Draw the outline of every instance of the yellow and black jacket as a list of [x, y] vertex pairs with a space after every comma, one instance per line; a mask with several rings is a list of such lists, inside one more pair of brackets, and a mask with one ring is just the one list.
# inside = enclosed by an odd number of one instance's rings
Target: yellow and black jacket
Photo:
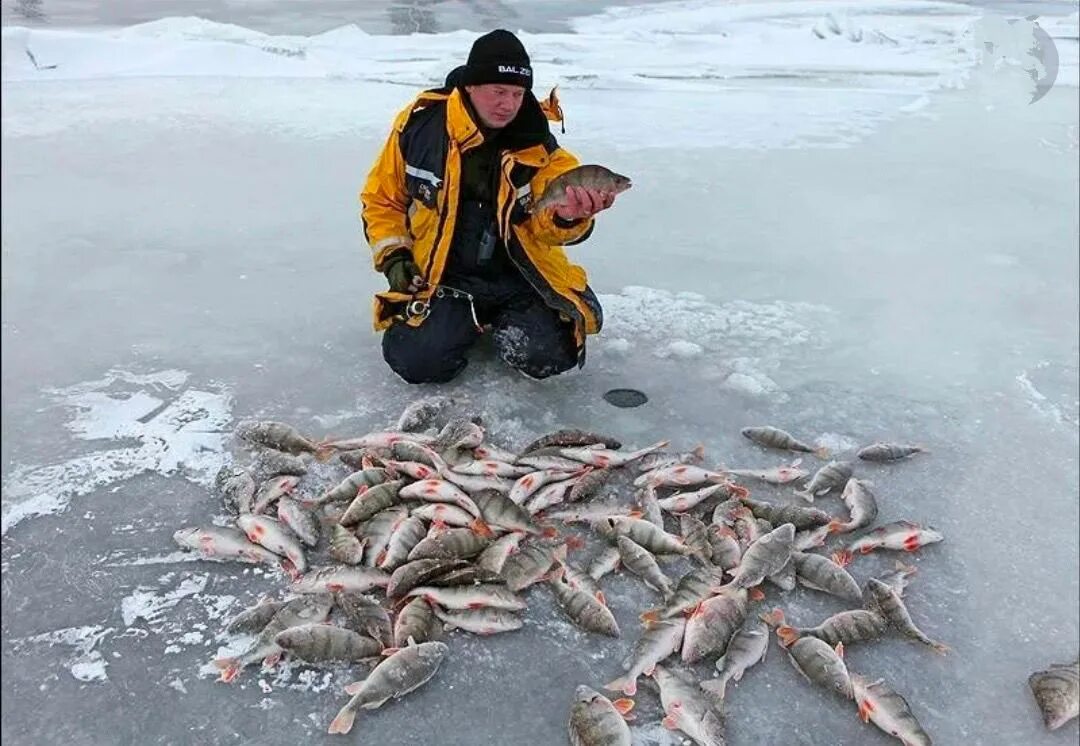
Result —
[[[412, 325], [423, 324], [424, 316], [407, 316], [406, 307], [411, 300], [428, 300], [444, 275], [454, 234], [461, 191], [461, 155], [484, 142], [484, 134], [475, 122], [460, 88], [426, 90], [396, 116], [389, 138], [372, 168], [361, 193], [361, 216], [366, 238], [374, 253], [374, 267], [381, 272], [385, 260], [396, 251], [409, 249], [429, 286], [415, 296], [389, 291], [375, 294], [374, 327], [381, 331], [399, 318]], [[583, 268], [570, 262], [563, 247], [584, 241], [592, 231], [593, 219], [568, 224], [557, 218], [552, 211], [534, 215], [529, 208], [553, 178], [579, 165], [577, 158], [559, 146], [548, 128], [547, 116], [562, 116], [553, 94], [543, 107], [529, 91], [513, 124], [515, 136], [500, 154], [500, 171], [496, 206], [499, 235], [511, 260], [546, 303], [574, 324], [578, 347], [583, 351], [585, 335], [599, 332], [603, 314]]]

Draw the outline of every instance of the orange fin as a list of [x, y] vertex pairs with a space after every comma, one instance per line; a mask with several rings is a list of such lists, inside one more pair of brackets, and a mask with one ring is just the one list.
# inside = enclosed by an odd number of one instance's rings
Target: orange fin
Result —
[[469, 528], [476, 534], [485, 538], [493, 538], [495, 535], [489, 525], [483, 520], [481, 518], [477, 518], [469, 524]]
[[800, 637], [798, 632], [792, 627], [787, 625], [781, 624], [776, 631], [777, 636], [781, 644], [785, 647], [789, 647], [795, 643]]
[[615, 708], [620, 714], [625, 716], [635, 707], [635, 703], [632, 699], [626, 698], [621, 698], [613, 701], [612, 703]]
[[363, 681], [359, 681], [348, 684], [344, 689], [344, 692], [349, 695], [354, 696], [360, 691], [363, 685]]
[[873, 705], [867, 700], [865, 700], [859, 704], [858, 715], [864, 723], [869, 721], [871, 713], [874, 709]]
[[577, 536], [569, 536], [564, 543], [568, 550], [578, 550], [583, 549], [586, 545], [585, 540]]
[[842, 567], [848, 566], [853, 561], [854, 555], [848, 550], [841, 550], [833, 553], [832, 558], [834, 562]]
[[353, 726], [356, 714], [355, 710], [347, 708], [343, 708], [333, 720], [328, 729], [328, 734], [346, 734], [350, 732]]

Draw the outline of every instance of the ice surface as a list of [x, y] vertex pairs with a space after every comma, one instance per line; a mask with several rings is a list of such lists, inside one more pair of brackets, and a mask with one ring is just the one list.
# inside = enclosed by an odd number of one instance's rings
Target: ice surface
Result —
[[[615, 432], [634, 447], [668, 437], [681, 451], [703, 442], [709, 464], [780, 465], [791, 458], [758, 450], [738, 434], [743, 425], [775, 424], [847, 458], [874, 439], [920, 442], [931, 452], [897, 465], [857, 464], [880, 498], [883, 522], [905, 518], [933, 523], [947, 540], [908, 559], [920, 568], [907, 599], [917, 623], [955, 650], [944, 660], [899, 639], [848, 651], [850, 666], [900, 690], [938, 743], [1050, 744], [1024, 683], [1029, 672], [1075, 656], [1078, 644], [1078, 195], [1077, 4], [1040, 4], [1041, 19], [1061, 57], [1057, 84], [1036, 105], [1022, 45], [1003, 65], [982, 55], [978, 41], [993, 31], [977, 6], [940, 3], [673, 3], [571, 21], [575, 32], [525, 34], [543, 89], [558, 83], [569, 126], [559, 140], [585, 158], [633, 175], [635, 185], [573, 254], [586, 266], [605, 309], [606, 329], [590, 341], [586, 368], [540, 384], [506, 373], [488, 344], [479, 345], [463, 378], [444, 388], [484, 416], [494, 442], [510, 448], [559, 425]], [[240, 417], [272, 416], [319, 436], [357, 434], [391, 424], [407, 401], [432, 387], [408, 388], [386, 370], [369, 323], [370, 294], [381, 286], [359, 234], [355, 195], [394, 111], [462, 60], [475, 32], [387, 37], [352, 27], [310, 36], [262, 33], [199, 19], [168, 19], [127, 29], [3, 29], [3, 560], [3, 739], [5, 743], [220, 742], [257, 732], [264, 743], [331, 742], [324, 729], [364, 667], [249, 669], [233, 687], [219, 684], [211, 661], [251, 644], [220, 632], [229, 616], [282, 586], [281, 574], [230, 563], [193, 563], [171, 543], [176, 527], [219, 520], [220, 504], [205, 487], [227, 455], [227, 435]], [[451, 634], [454, 653], [432, 685], [357, 721], [357, 736], [371, 743], [562, 743], [573, 687], [610, 681], [640, 630], [636, 615], [657, 599], [633, 577], [604, 580], [624, 637], [599, 640], [568, 625], [543, 588], [532, 591], [525, 629], [486, 640]], [[892, 742], [799, 679], [776, 648], [729, 695], [729, 743], [884, 744]], [[638, 744], [671, 744], [654, 695], [642, 686], [634, 729]], [[801, 588], [780, 601], [794, 621], [810, 624], [843, 607]], [[631, 411], [610, 408], [600, 395], [622, 385], [644, 390], [650, 403]], [[860, 581], [891, 566], [893, 558], [869, 556], [851, 568]], [[755, 486], [766, 498], [790, 491]]]

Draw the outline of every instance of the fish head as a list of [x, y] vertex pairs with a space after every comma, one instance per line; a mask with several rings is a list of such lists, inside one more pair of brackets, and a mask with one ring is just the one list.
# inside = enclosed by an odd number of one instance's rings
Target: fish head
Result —
[[430, 661], [435, 661], [440, 660], [445, 657], [449, 650], [449, 648], [445, 643], [437, 641], [423, 642], [418, 645], [418, 654], [421, 660]]
[[579, 685], [575, 691], [575, 701], [582, 702], [591, 702], [602, 695], [586, 685]]
[[892, 588], [877, 578], [870, 578], [867, 582], [867, 588], [874, 599], [882, 599], [887, 597], [893, 593]]
[[791, 523], [786, 523], [776, 529], [772, 532], [774, 538], [779, 541], [785, 543], [790, 543], [794, 540], [795, 532], [795, 526]]
[[629, 190], [632, 186], [632, 181], [629, 177], [616, 173], [612, 174], [613, 189], [617, 194]]

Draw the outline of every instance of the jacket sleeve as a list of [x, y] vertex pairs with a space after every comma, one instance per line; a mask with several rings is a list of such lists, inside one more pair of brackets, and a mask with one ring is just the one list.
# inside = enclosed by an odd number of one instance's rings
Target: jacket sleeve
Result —
[[[594, 218], [572, 221], [565, 221], [557, 216], [554, 210], [546, 210], [532, 214], [526, 223], [527, 228], [539, 243], [550, 246], [562, 246], [580, 243], [590, 236], [594, 226]], [[541, 197], [550, 182], [560, 175], [580, 165], [578, 158], [568, 151], [560, 147], [551, 153], [548, 163], [536, 173], [530, 184], [534, 200]]]
[[372, 250], [375, 269], [380, 271], [387, 257], [401, 248], [411, 249], [412, 239], [408, 227], [408, 212], [411, 201], [405, 186], [405, 166], [399, 143], [400, 124], [402, 120], [400, 115], [382, 150], [371, 169], [360, 195], [361, 207], [360, 214], [366, 239]]

